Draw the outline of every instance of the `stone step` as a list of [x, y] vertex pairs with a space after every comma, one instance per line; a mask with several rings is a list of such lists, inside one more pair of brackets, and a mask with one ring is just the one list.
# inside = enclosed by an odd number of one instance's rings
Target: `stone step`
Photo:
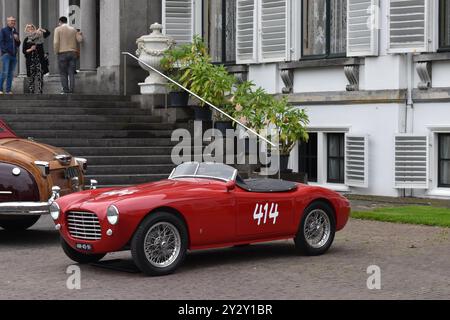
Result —
[[177, 142], [172, 142], [170, 138], [140, 138], [106, 139], [91, 139], [69, 138], [45, 138], [41, 139], [36, 139], [36, 141], [59, 147], [67, 146], [76, 147], [111, 147], [109, 148], [118, 147], [143, 147], [166, 146], [173, 146], [177, 144]]
[[45, 130], [17, 130], [15, 131], [18, 136], [25, 137], [31, 137], [37, 140], [51, 138], [55, 139], [60, 138], [71, 138], [73, 137], [89, 139], [93, 139], [130, 138], [170, 138], [172, 134], [173, 130], [91, 130], [85, 131], [63, 130], [48, 130], [50, 131]]
[[0, 102], [7, 101], [23, 101], [21, 100], [30, 101], [52, 101], [56, 100], [63, 101], [98, 101], [102, 102], [109, 101], [131, 101], [131, 96], [115, 95], [106, 95], [72, 94], [70, 95], [52, 94], [35, 95], [29, 94], [15, 94], [13, 95], [0, 95]]
[[87, 174], [92, 176], [111, 175], [136, 175], [159, 174], [165, 174], [169, 175], [175, 166], [176, 165], [170, 164], [154, 164], [150, 165], [89, 165]]
[[0, 115], [7, 115], [11, 114], [24, 115], [30, 114], [37, 115], [47, 115], [47, 116], [64, 114], [65, 115], [128, 115], [132, 114], [136, 116], [137, 115], [151, 115], [151, 111], [142, 109], [134, 108], [96, 108], [74, 107], [21, 107], [12, 106], [8, 107], [0, 107]]
[[90, 156], [86, 157], [90, 166], [106, 165], [115, 166], [143, 165], [162, 165], [160, 164], [168, 165], [172, 165], [172, 160], [170, 155], [153, 155], [151, 156]]
[[[137, 155], [145, 156], [156, 155], [171, 155], [173, 147], [117, 147], [113, 148], [109, 147], [64, 147], [62, 148], [71, 154], [79, 157], [98, 156], [120, 156]], [[201, 152], [203, 148], [192, 148], [192, 151], [197, 154], [199, 150]]]
[[18, 122], [14, 121], [7, 124], [15, 131], [24, 130], [97, 130], [174, 130], [180, 128], [188, 128], [188, 124], [158, 123], [142, 123], [120, 122], [109, 122], [105, 121], [101, 122], [51, 122], [44, 125], [38, 122]]
[[69, 115], [61, 114], [55, 115], [35, 114], [37, 115], [27, 114], [24, 115], [20, 114], [2, 114], [0, 111], [0, 118], [8, 123], [13, 122], [44, 122], [45, 124], [52, 123], [81, 122], [118, 122], [147, 123], [153, 123], [162, 121], [161, 117], [157, 116], [153, 116], [149, 114], [143, 115], [134, 115], [134, 112], [127, 115]]
[[42, 107], [57, 108], [75, 108], [79, 107], [88, 108], [95, 108], [99, 109], [108, 108], [130, 108], [138, 110], [140, 109], [140, 104], [135, 102], [127, 101], [78, 101], [44, 100], [20, 100], [6, 101], [0, 99], [0, 110], [10, 108], [12, 107], [17, 108], [38, 108]]
[[100, 186], [125, 186], [134, 185], [152, 182], [158, 181], [169, 178], [170, 173], [165, 174], [149, 174], [141, 175], [143, 174], [131, 175], [95, 175], [97, 176], [87, 175], [86, 178], [88, 182], [91, 178], [97, 180]]

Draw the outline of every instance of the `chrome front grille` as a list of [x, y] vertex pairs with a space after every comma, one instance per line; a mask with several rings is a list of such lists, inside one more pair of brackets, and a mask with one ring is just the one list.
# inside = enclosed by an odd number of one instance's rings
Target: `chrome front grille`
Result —
[[100, 240], [102, 236], [100, 223], [96, 214], [88, 212], [76, 212], [72, 211], [67, 213], [67, 220], [69, 232], [72, 237], [77, 239], [88, 240]]

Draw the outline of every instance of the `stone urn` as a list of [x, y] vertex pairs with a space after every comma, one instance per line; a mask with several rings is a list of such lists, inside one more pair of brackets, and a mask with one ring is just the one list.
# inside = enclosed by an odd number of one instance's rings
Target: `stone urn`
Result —
[[[175, 41], [170, 37], [162, 34], [162, 25], [158, 23], [153, 23], [150, 28], [151, 32], [149, 35], [145, 35], [136, 40], [138, 49], [137, 49], [136, 54], [140, 59], [157, 70], [162, 72], [161, 64], [160, 63], [165, 52], [170, 49], [175, 45]], [[167, 91], [167, 80], [163, 77], [149, 68], [141, 62], [139, 62], [140, 66], [150, 74], [143, 83], [139, 83], [141, 90], [141, 94], [165, 94]]]

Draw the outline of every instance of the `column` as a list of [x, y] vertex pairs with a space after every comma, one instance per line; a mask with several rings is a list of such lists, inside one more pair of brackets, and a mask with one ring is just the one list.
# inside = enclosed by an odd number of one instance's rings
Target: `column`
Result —
[[83, 43], [81, 44], [80, 61], [80, 69], [83, 71], [96, 70], [97, 66], [97, 34], [96, 11], [96, 0], [80, 0], [81, 30], [83, 34]]
[[58, 24], [58, 20], [60, 16], [59, 7], [59, 0], [46, 0], [46, 6], [44, 6], [44, 12], [47, 12], [46, 20], [44, 23], [43, 27], [47, 29], [52, 32], [51, 36], [47, 39], [46, 50], [49, 54], [49, 70], [51, 75], [59, 74], [57, 57], [53, 49], [53, 41], [54, 31]]
[[[26, 24], [32, 24], [37, 25], [38, 21], [36, 19], [38, 8], [38, 3], [35, 1], [25, 0], [21, 0], [19, 6], [19, 26], [17, 30], [19, 32], [21, 41], [25, 38], [24, 31]], [[20, 75], [26, 75], [26, 66], [25, 59], [20, 51], [18, 55], [19, 56], [20, 64], [19, 71]], [[20, 50], [21, 46], [19, 49]]]

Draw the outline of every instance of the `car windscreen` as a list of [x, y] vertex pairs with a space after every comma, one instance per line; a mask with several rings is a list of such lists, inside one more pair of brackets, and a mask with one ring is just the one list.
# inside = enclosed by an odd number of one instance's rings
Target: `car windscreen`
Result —
[[235, 169], [232, 167], [224, 164], [216, 163], [186, 163], [178, 166], [174, 171], [171, 176], [171, 178], [184, 177], [212, 178], [228, 181], [235, 179]]

